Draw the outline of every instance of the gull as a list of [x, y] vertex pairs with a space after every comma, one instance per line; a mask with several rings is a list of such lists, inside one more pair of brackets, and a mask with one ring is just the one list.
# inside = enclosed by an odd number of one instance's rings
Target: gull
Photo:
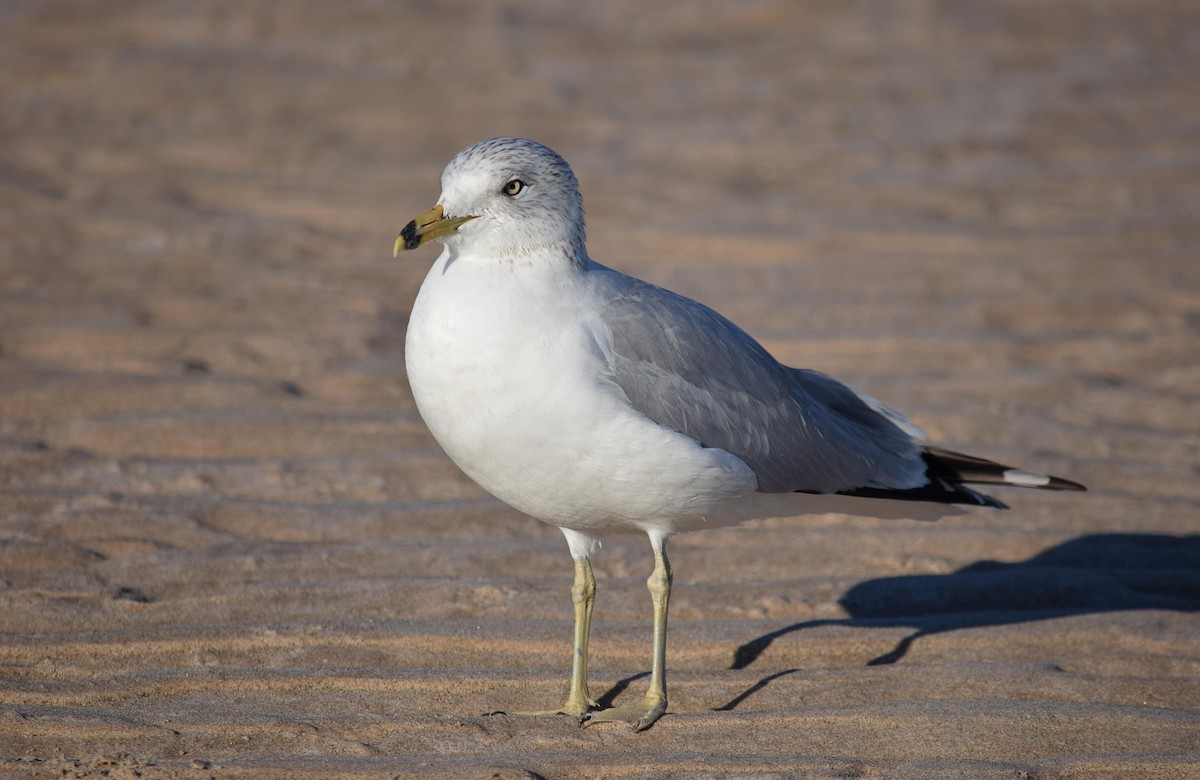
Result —
[[[933, 447], [916, 424], [874, 398], [817, 371], [784, 366], [730, 320], [694, 301], [596, 263], [586, 252], [582, 202], [576, 178], [566, 160], [542, 144], [519, 138], [491, 138], [460, 151], [443, 170], [438, 204], [406, 225], [395, 242], [394, 255], [437, 241], [443, 245], [414, 302], [406, 337], [406, 367], [417, 409], [439, 445], [462, 471], [499, 500], [562, 531], [574, 562], [574, 650], [568, 697], [560, 709], [509, 714], [574, 716], [582, 723], [622, 721], [644, 731], [666, 712], [666, 629], [672, 574], [665, 543], [673, 533], [737, 524], [747, 519], [829, 512], [883, 516], [940, 516], [955, 504], [1006, 507], [968, 484], [1082, 491], [1081, 484]], [[653, 606], [652, 677], [641, 700], [601, 710], [589, 693], [587, 675], [589, 634], [596, 584], [590, 561], [604, 533], [641, 531], [649, 537], [655, 565], [647, 582]]]

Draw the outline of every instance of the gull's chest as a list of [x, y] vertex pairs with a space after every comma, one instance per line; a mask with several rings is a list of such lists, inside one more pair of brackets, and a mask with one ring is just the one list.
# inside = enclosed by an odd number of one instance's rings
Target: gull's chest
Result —
[[524, 445], [525, 440], [545, 433], [545, 427], [565, 424], [562, 413], [574, 406], [569, 387], [590, 372], [593, 376], [601, 370], [601, 361], [586, 344], [586, 332], [576, 313], [562, 301], [570, 292], [539, 279], [516, 279], [500, 270], [445, 269], [445, 260], [440, 258], [419, 293], [409, 325], [406, 347], [406, 366], [418, 408], [439, 442], [457, 460], [481, 449], [499, 450]]
[[730, 499], [753, 490], [756, 478], [744, 463], [720, 449], [709, 449], [635, 411], [614, 380], [608, 363], [610, 335], [597, 317], [602, 301], [561, 279], [539, 287], [537, 278], [513, 289], [513, 280], [489, 269], [455, 276], [443, 258], [435, 264], [414, 305], [405, 349], [410, 384], [422, 418], [449, 457], [484, 489], [518, 509], [542, 520], [578, 529], [665, 527], [706, 515]]

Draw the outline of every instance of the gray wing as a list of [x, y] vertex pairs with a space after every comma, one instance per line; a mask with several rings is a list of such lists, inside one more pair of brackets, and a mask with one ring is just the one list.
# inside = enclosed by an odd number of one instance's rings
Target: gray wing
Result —
[[790, 368], [779, 363], [750, 336], [716, 312], [692, 300], [599, 266], [592, 276], [598, 293], [608, 301], [599, 314], [611, 338], [610, 360], [613, 380], [625, 393], [634, 408], [651, 419], [694, 438], [704, 446], [720, 448], [737, 455], [755, 471], [762, 492], [839, 492], [861, 488], [908, 489], [927, 483], [920, 445], [910, 434], [916, 426], [900, 427], [905, 418], [820, 372]]

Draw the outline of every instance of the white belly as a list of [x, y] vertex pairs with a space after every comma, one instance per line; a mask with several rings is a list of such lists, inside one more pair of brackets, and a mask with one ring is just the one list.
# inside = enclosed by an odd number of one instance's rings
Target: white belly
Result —
[[717, 518], [732, 500], [754, 491], [757, 479], [743, 461], [722, 450], [701, 448], [694, 440], [661, 426], [633, 410], [620, 390], [607, 379], [603, 331], [579, 313], [577, 283], [560, 275], [551, 278], [502, 265], [452, 261], [443, 253], [431, 270], [414, 305], [406, 342], [407, 371], [418, 409], [437, 441], [460, 468], [489, 492], [514, 507], [546, 522], [583, 531], [610, 528], [673, 531]]

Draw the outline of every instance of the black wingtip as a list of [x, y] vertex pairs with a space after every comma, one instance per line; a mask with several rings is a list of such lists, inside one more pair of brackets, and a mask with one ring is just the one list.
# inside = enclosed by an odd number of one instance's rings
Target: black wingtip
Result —
[[1050, 476], [1050, 481], [1043, 489], [1078, 492], [1087, 492], [1087, 487], [1080, 483], [1054, 476]]
[[863, 488], [841, 491], [837, 494], [854, 497], [882, 499], [987, 507], [1004, 510], [1009, 508], [1007, 504], [989, 495], [977, 491], [958, 482], [934, 478], [927, 485], [909, 489]]
[[1086, 487], [1080, 483], [1058, 477], [1016, 468], [981, 458], [934, 447], [926, 447], [922, 454], [931, 480], [938, 478], [958, 483], [997, 485], [1059, 491], [1086, 491]]
[[934, 447], [926, 447], [922, 452], [928, 483], [920, 487], [908, 489], [893, 489], [870, 487], [839, 491], [843, 495], [859, 497], [982, 506], [1007, 510], [1007, 505], [998, 499], [974, 489], [968, 485], [1004, 486], [1063, 491], [1086, 491], [1086, 486], [1070, 480], [1015, 468], [984, 459]]

